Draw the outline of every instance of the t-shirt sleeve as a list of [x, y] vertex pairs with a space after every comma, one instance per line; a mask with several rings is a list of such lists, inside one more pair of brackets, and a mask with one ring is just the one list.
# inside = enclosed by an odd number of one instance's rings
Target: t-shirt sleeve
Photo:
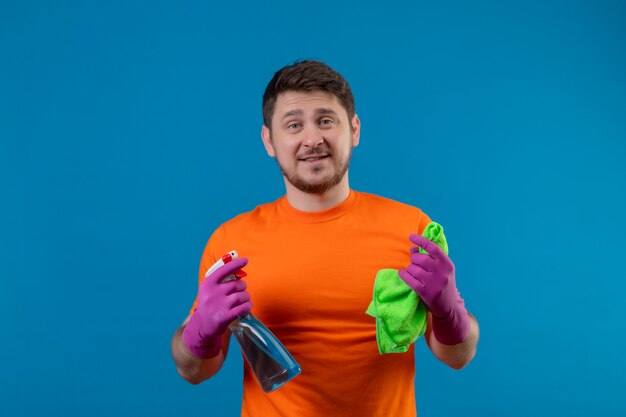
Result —
[[[216, 229], [209, 239], [206, 245], [201, 258], [198, 271], [198, 288], [203, 280], [206, 273], [211, 266], [226, 253], [224, 239], [224, 229], [221, 225], [218, 229]], [[197, 306], [197, 295], [190, 312], [190, 316], [194, 312]]]
[[426, 213], [421, 210], [420, 209], [420, 214], [418, 218], [418, 224], [417, 226], [418, 232], [421, 236], [422, 235], [427, 225], [431, 223], [431, 219], [430, 218]]

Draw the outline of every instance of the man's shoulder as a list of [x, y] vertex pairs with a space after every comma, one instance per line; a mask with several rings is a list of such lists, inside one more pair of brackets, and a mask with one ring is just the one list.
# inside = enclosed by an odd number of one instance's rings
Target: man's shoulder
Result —
[[421, 211], [421, 209], [415, 206], [390, 198], [381, 196], [376, 194], [364, 192], [358, 192], [361, 199], [368, 205], [374, 209], [387, 210], [393, 210], [410, 212]]
[[221, 227], [233, 228], [244, 227], [248, 227], [253, 224], [264, 223], [270, 218], [274, 217], [276, 213], [276, 208], [280, 199], [274, 201], [261, 204], [249, 211], [241, 213], [230, 219], [222, 223]]
[[359, 214], [365, 224], [382, 226], [384, 230], [393, 231], [408, 235], [410, 233], [421, 233], [426, 224], [430, 222], [429, 216], [420, 208], [391, 198], [369, 193], [360, 193], [359, 197], [362, 202]]

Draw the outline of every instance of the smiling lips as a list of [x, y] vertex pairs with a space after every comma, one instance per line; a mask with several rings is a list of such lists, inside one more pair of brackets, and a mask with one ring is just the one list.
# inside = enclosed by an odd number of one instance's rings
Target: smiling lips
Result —
[[308, 162], [315, 162], [326, 158], [330, 156], [328, 155], [318, 155], [314, 156], [310, 156], [303, 158], [299, 158], [299, 161]]

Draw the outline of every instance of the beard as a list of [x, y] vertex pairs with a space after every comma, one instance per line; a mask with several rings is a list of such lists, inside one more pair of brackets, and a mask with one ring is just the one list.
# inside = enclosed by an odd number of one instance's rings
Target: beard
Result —
[[[348, 156], [343, 164], [339, 161], [334, 161], [333, 166], [335, 171], [331, 177], [314, 181], [308, 181], [306, 180], [295, 172], [291, 173], [286, 171], [277, 158], [276, 161], [283, 176], [295, 187], [301, 191], [311, 194], [320, 194], [329, 190], [341, 182], [341, 181], [347, 172], [350, 164], [353, 150], [351, 145]], [[312, 156], [315, 154], [307, 155], [308, 156]]]

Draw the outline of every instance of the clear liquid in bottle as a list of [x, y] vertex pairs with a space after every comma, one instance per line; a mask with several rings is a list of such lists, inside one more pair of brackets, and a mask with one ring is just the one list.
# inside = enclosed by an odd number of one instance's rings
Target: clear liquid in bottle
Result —
[[244, 356], [263, 390], [268, 393], [280, 387], [301, 373], [301, 368], [284, 346], [270, 330], [251, 314], [247, 314], [232, 322], [229, 327], [240, 346]]

